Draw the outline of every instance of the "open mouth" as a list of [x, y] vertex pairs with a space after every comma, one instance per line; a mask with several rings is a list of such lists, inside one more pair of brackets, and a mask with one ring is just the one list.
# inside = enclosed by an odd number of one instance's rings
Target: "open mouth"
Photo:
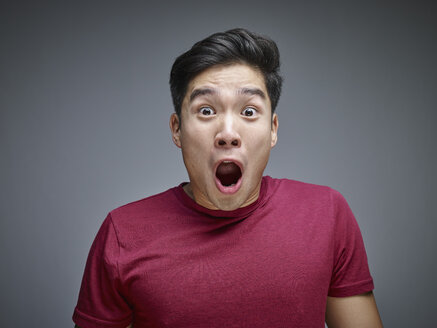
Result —
[[242, 171], [239, 165], [232, 161], [225, 160], [219, 164], [216, 170], [216, 182], [219, 190], [225, 193], [232, 193], [236, 192], [239, 188], [241, 184]]

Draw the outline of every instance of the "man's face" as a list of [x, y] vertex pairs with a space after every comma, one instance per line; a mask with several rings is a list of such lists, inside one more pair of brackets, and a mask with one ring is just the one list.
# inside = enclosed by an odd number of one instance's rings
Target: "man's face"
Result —
[[182, 105], [181, 116], [182, 125], [176, 114], [171, 115], [170, 124], [175, 144], [182, 149], [183, 158], [191, 182], [185, 187], [185, 191], [200, 205], [212, 209], [231, 210], [248, 205], [258, 199], [263, 172], [267, 164], [271, 148], [276, 144], [278, 123], [277, 114], [271, 115], [271, 105], [262, 74], [258, 70], [243, 64], [213, 66], [198, 75], [189, 83]]

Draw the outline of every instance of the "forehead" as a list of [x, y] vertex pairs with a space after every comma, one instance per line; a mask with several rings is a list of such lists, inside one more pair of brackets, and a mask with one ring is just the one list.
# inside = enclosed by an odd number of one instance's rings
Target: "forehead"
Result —
[[263, 75], [258, 69], [245, 64], [239, 64], [219, 65], [213, 66], [201, 72], [191, 80], [188, 86], [186, 96], [191, 94], [193, 90], [205, 87], [212, 87], [222, 89], [239, 89], [243, 87], [255, 87], [259, 88], [266, 93], [266, 88]]

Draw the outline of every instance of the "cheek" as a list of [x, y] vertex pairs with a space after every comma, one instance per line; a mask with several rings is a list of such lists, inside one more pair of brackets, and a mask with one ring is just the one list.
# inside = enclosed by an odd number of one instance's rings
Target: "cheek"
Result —
[[252, 130], [248, 132], [246, 141], [248, 146], [251, 149], [258, 150], [260, 151], [266, 147], [270, 148], [271, 142], [271, 131], [270, 129], [265, 127], [266, 126], [261, 126], [254, 129], [250, 129]]
[[189, 129], [186, 129], [182, 130], [181, 135], [181, 140], [184, 145], [188, 149], [193, 149], [197, 148], [202, 145], [202, 140], [204, 140], [205, 139], [204, 132], [200, 129], [195, 126], [191, 125]]
[[207, 130], [193, 127], [192, 126], [189, 130], [185, 130], [181, 135], [182, 151], [184, 157], [187, 163], [190, 167], [197, 168], [201, 167], [205, 164], [205, 160], [208, 156], [212, 148], [211, 145], [210, 137]]

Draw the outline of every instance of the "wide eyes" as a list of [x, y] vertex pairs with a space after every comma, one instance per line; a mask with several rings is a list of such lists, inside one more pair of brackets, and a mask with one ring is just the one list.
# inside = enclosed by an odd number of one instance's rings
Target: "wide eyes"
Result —
[[215, 113], [213, 109], [210, 107], [202, 107], [201, 109], [200, 107], [199, 113], [203, 116], [210, 116], [214, 114]]
[[241, 114], [244, 116], [248, 117], [252, 117], [255, 116], [256, 112], [256, 110], [254, 108], [250, 107], [246, 107], [242, 112]]
[[[202, 116], [211, 116], [217, 113], [215, 111], [213, 108], [206, 106], [205, 107], [201, 107], [199, 110], [199, 114]], [[255, 108], [251, 107], [245, 107], [241, 113], [242, 116], [247, 117], [253, 117], [256, 115], [257, 111]]]

